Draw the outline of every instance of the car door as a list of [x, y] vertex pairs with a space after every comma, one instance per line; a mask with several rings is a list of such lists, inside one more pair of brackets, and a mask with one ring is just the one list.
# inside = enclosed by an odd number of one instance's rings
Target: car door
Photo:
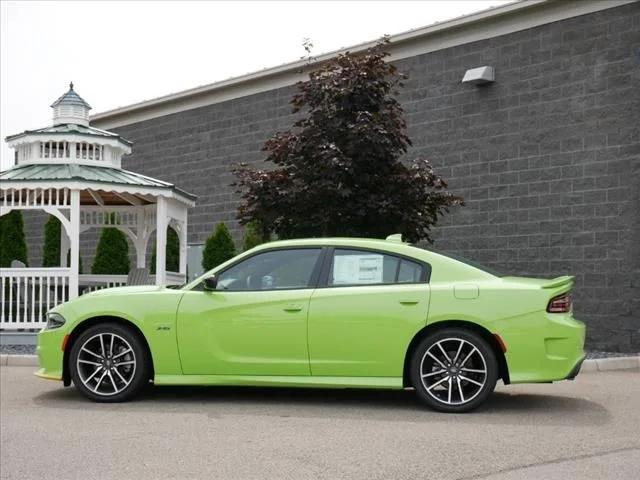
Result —
[[426, 324], [429, 302], [428, 265], [406, 258], [378, 251], [349, 248], [329, 249], [320, 284], [311, 297], [309, 313], [309, 349], [311, 373], [315, 376], [402, 376], [404, 357], [408, 346], [415, 333]]
[[178, 345], [184, 374], [286, 375], [310, 375], [307, 339], [307, 318], [309, 301], [320, 272], [321, 248], [288, 248], [264, 251], [240, 261], [216, 275], [218, 279], [217, 290], [209, 291], [197, 288], [185, 293], [177, 312]]

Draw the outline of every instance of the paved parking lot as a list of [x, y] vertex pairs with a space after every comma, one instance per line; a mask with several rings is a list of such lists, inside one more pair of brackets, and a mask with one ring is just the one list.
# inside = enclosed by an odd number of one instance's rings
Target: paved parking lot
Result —
[[144, 479], [148, 478], [267, 479], [492, 479], [636, 479], [640, 466], [640, 371], [583, 374], [573, 383], [500, 387], [485, 407], [470, 415], [443, 415], [422, 408], [411, 392], [229, 388], [154, 388], [139, 401], [115, 405], [95, 404], [85, 401], [72, 388], [64, 389], [59, 383], [40, 380], [31, 375], [32, 367], [1, 367], [0, 372], [0, 419], [1, 433], [0, 470], [2, 479]]

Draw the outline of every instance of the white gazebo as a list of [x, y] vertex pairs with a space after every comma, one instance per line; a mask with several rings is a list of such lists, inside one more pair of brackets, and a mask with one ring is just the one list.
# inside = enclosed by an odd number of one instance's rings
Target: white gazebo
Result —
[[[146, 253], [150, 238], [155, 234], [157, 250], [154, 276], [149, 276], [150, 282], [159, 285], [181, 284], [186, 280], [187, 232], [187, 210], [194, 205], [195, 197], [166, 182], [121, 169], [122, 156], [130, 153], [132, 144], [117, 134], [91, 127], [89, 123], [89, 104], [78, 95], [71, 84], [69, 90], [51, 105], [54, 111], [52, 126], [7, 137], [6, 141], [15, 151], [15, 166], [0, 173], [0, 217], [14, 210], [41, 210], [58, 218], [62, 222], [60, 268], [2, 268], [0, 272], [1, 290], [0, 329], [38, 328], [44, 325], [46, 310], [87, 290], [127, 284], [127, 275], [79, 275], [79, 239], [81, 233], [95, 227], [114, 227], [124, 232], [135, 246], [137, 269], [146, 268]], [[166, 246], [168, 225], [177, 232], [180, 246], [179, 272], [166, 272]]]

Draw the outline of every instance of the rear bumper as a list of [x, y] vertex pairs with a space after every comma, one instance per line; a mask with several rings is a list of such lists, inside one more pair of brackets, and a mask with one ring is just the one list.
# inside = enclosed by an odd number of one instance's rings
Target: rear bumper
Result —
[[584, 348], [586, 329], [583, 323], [573, 318], [572, 314], [550, 314], [543, 311], [518, 319], [518, 327], [508, 328], [502, 337], [508, 346], [506, 357], [511, 383], [548, 382], [575, 378], [585, 358]]
[[573, 380], [577, 376], [586, 357], [582, 357], [578, 362], [566, 378], [566, 380]]

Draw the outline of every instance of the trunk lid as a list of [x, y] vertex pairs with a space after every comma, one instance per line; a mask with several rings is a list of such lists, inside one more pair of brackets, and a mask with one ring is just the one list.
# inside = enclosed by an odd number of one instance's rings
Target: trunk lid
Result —
[[512, 276], [502, 277], [503, 280], [510, 282], [534, 287], [538, 287], [542, 289], [556, 289], [569, 290], [573, 285], [575, 280], [574, 276], [565, 275], [551, 279], [545, 279], [526, 277], [522, 277]]

